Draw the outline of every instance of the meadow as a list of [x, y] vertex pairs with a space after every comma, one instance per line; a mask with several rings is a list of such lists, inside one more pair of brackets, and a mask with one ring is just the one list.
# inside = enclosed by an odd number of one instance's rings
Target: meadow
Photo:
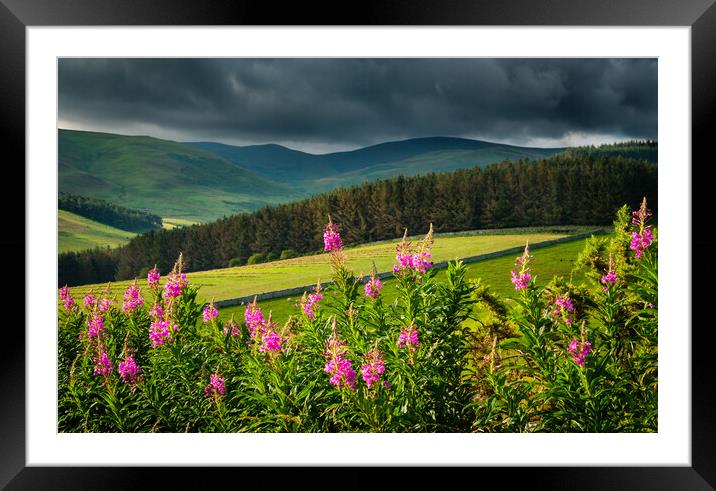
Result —
[[99, 247], [117, 247], [125, 244], [138, 234], [126, 231], [100, 223], [64, 210], [58, 210], [58, 252], [77, 251]]
[[[240, 297], [313, 284], [330, 280], [331, 270], [327, 253], [257, 264], [187, 273], [188, 280], [199, 288], [199, 299], [208, 302]], [[433, 250], [433, 257], [436, 262], [450, 260], [483, 254], [524, 245], [526, 241], [533, 243], [565, 237], [569, 234], [547, 232], [548, 228], [512, 229], [512, 233], [491, 232], [451, 234], [439, 237]], [[370, 274], [374, 264], [378, 272], [390, 271], [395, 254], [395, 248], [401, 239], [395, 239], [351, 248], [345, 250], [347, 264], [361, 276]], [[125, 291], [132, 281], [120, 281], [109, 284], [109, 295], [117, 295]], [[92, 291], [96, 293], [107, 288], [106, 284], [76, 286], [73, 290], [83, 295]], [[557, 227], [562, 230], [581, 231], [591, 230], [587, 227]]]

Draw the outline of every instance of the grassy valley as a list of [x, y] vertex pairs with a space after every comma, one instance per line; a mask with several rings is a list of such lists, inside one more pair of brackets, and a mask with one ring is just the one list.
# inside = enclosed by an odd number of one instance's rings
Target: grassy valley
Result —
[[58, 252], [77, 251], [99, 247], [117, 247], [125, 244], [137, 234], [112, 227], [75, 214], [65, 210], [58, 210]]

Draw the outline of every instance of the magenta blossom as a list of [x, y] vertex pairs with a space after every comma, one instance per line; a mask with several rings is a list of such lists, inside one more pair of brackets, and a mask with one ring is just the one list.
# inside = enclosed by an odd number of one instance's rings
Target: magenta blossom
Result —
[[354, 391], [356, 387], [355, 377], [356, 379], [356, 372], [352, 368], [350, 360], [345, 357], [347, 353], [346, 343], [338, 339], [335, 329], [335, 318], [333, 335], [326, 341], [326, 347], [324, 351], [324, 355], [327, 359], [324, 371], [331, 375], [329, 382], [339, 389], [347, 387]]
[[169, 276], [165, 285], [165, 298], [170, 299], [168, 298], [180, 297], [184, 288], [188, 285], [186, 274], [182, 273], [177, 274], [172, 274]]
[[338, 231], [338, 227], [334, 224], [332, 222], [329, 215], [329, 222], [325, 227], [323, 236], [324, 238], [324, 250], [330, 252], [341, 250], [343, 246], [342, 240]]
[[578, 342], [577, 338], [573, 338], [571, 342], [568, 347], [568, 351], [573, 354], [573, 361], [582, 368], [585, 364], [586, 358], [591, 352], [591, 343], [587, 341]]
[[149, 315], [156, 320], [158, 320], [162, 319], [164, 314], [162, 306], [160, 303], [157, 303], [153, 306], [152, 306], [149, 312]]
[[644, 228], [642, 234], [640, 234], [637, 232], [632, 232], [632, 239], [630, 245], [631, 250], [635, 251], [635, 257], [640, 259], [645, 249], [649, 247], [653, 241], [653, 235], [650, 228], [648, 226]]
[[615, 271], [614, 270], [610, 270], [607, 274], [602, 276], [601, 281], [602, 284], [606, 285], [607, 283], [612, 284], [616, 283], [618, 279], [618, 278]]
[[99, 303], [99, 311], [100, 313], [104, 313], [108, 310], [110, 309], [112, 302], [109, 298], [102, 298]]
[[226, 336], [230, 331], [232, 336], [240, 334], [239, 327], [237, 323], [233, 320], [233, 314], [231, 319], [225, 323], [223, 332]]
[[66, 285], [65, 287], [61, 288], [59, 294], [60, 298], [63, 302], [65, 310], [68, 311], [74, 310], [75, 304], [74, 300], [69, 289]]
[[403, 239], [396, 247], [396, 258], [397, 264], [394, 265], [393, 272], [398, 273], [402, 271], [412, 270], [424, 274], [428, 268], [432, 267], [431, 254], [430, 250], [433, 243], [433, 227], [431, 223], [429, 231], [423, 240], [417, 243], [414, 248], [407, 240], [407, 228], [405, 231]]
[[119, 363], [118, 370], [122, 379], [126, 383], [134, 384], [137, 382], [141, 381], [142, 377], [141, 373], [141, 369], [134, 359], [132, 355], [127, 355], [124, 361]]
[[209, 322], [217, 318], [218, 316], [218, 310], [212, 303], [210, 304], [205, 306], [203, 312], [203, 321], [205, 322]]
[[385, 372], [385, 366], [380, 352], [375, 348], [366, 354], [366, 362], [361, 369], [362, 377], [368, 387], [371, 387], [372, 384], [379, 381], [380, 377]]
[[178, 330], [178, 326], [176, 324], [172, 324], [170, 320], [162, 320], [160, 321], [152, 322], [149, 331], [149, 337], [153, 348], [172, 341], [172, 333]]
[[96, 298], [91, 294], [87, 294], [84, 298], [83, 300], [84, 306], [90, 308], [94, 307], [94, 306], [96, 302]]
[[265, 325], [265, 319], [261, 310], [258, 306], [255, 298], [253, 303], [247, 305], [244, 315], [247, 328], [252, 338], [255, 338], [258, 334], [262, 332]]
[[527, 242], [522, 256], [517, 257], [515, 263], [515, 270], [511, 271], [512, 281], [516, 290], [518, 291], [527, 289], [533, 278], [531, 274], [529, 265], [533, 257], [529, 253], [529, 247]]
[[160, 282], [161, 276], [156, 266], [153, 269], [148, 272], [147, 278], [148, 286], [151, 288], [158, 287]]
[[112, 373], [113, 367], [112, 363], [107, 354], [103, 349], [95, 360], [94, 375], [108, 375]]
[[416, 351], [419, 345], [419, 335], [417, 330], [413, 324], [402, 328], [398, 340], [398, 347], [401, 348], [405, 346], [409, 347], [410, 351], [412, 352]]
[[122, 310], [125, 312], [133, 312], [139, 307], [143, 305], [144, 300], [140, 292], [140, 289], [134, 284], [127, 289], [124, 294], [124, 300], [122, 306]]
[[93, 316], [92, 318], [87, 320], [88, 330], [87, 334], [90, 338], [97, 337], [105, 330], [104, 321], [103, 317], [99, 316]]
[[220, 395], [226, 394], [225, 379], [217, 373], [210, 375], [210, 382], [205, 388], [205, 397], [214, 397]]
[[262, 343], [259, 348], [259, 351], [264, 352], [280, 351], [282, 348], [281, 341], [282, 343], [281, 336], [272, 329], [266, 332], [262, 337]]
[[366, 296], [374, 299], [377, 298], [382, 288], [382, 284], [380, 280], [377, 276], [373, 275], [369, 281], [365, 285], [365, 294]]

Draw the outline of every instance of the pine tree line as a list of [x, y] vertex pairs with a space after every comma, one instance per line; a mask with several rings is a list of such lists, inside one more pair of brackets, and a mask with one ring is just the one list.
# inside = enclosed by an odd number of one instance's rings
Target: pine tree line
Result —
[[[489, 228], [553, 225], [609, 225], [618, 207], [627, 204], [636, 208], [645, 195], [655, 211], [657, 206], [657, 166], [651, 162], [625, 158], [618, 155], [576, 156], [563, 153], [536, 162], [525, 160], [495, 164], [483, 169], [474, 168], [407, 178], [401, 177], [331, 191], [301, 201], [266, 207], [251, 213], [243, 213], [205, 224], [171, 230], [156, 230], [136, 237], [119, 249], [59, 255], [59, 285], [76, 284], [108, 281], [141, 277], [156, 264], [162, 272], [169, 270], [180, 251], [184, 254], [186, 271], [194, 271], [225, 267], [233, 258], [233, 264], [242, 264], [254, 253], [272, 254], [277, 257], [287, 248], [303, 254], [322, 250], [322, 229], [328, 214], [341, 226], [341, 234], [347, 246], [402, 236], [405, 227], [412, 234], [424, 233], [431, 222], [437, 233]], [[108, 273], [108, 263], [115, 263], [115, 275]]]

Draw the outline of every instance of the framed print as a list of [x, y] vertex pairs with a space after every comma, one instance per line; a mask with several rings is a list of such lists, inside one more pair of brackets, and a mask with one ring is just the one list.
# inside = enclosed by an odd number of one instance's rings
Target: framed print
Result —
[[[711, 329], [695, 321], [693, 305], [708, 306], [707, 287], [692, 281], [706, 276], [714, 239], [705, 211], [690, 198], [708, 196], [708, 178], [693, 179], [694, 162], [705, 161], [715, 73], [712, 65], [716, 12], [712, 2], [623, 2], [609, 9], [589, 1], [540, 6], [520, 1], [497, 6], [471, 3], [361, 4], [349, 22], [312, 6], [274, 12], [253, 2], [218, 2], [210, 12], [197, 2], [156, 2], [138, 11], [112, 2], [44, 3], [3, 0], [0, 12], [5, 143], [16, 162], [25, 161], [25, 223], [3, 239], [9, 257], [25, 255], [25, 331], [9, 329], [0, 387], [4, 396], [0, 483], [14, 489], [53, 487], [67, 479], [86, 487], [129, 487], [155, 471], [202, 485], [236, 471], [259, 485], [268, 467], [348, 466], [347, 474], [361, 480], [370, 466], [463, 467], [462, 472], [502, 474], [507, 465], [522, 485], [632, 489], [709, 489], [715, 487], [714, 420], [709, 403]], [[545, 248], [599, 232], [587, 223], [605, 223], [618, 207], [611, 196], [627, 196], [634, 214], [623, 213], [622, 243], [591, 240], [597, 252], [581, 260], [599, 272], [589, 293], [555, 282], [532, 297], [531, 261]], [[507, 266], [506, 288], [523, 300], [509, 315], [486, 318], [447, 309], [461, 274], [444, 246], [466, 262], [515, 254], [516, 246], [525, 253]], [[464, 354], [435, 333], [473, 318], [489, 333]], [[600, 302], [621, 310], [630, 341], [606, 351], [606, 335], [588, 330], [595, 315], [605, 332], [618, 323]], [[579, 159], [622, 158], [631, 151], [640, 155], [627, 174], [587, 172]], [[388, 262], [372, 258], [350, 270], [352, 247], [389, 241]], [[620, 389], [646, 408], [617, 415], [601, 403]], [[648, 367], [643, 377], [596, 386], [614, 359], [616, 374], [635, 364]], [[629, 193], [658, 194], [659, 233], [647, 221], [652, 213]], [[99, 223], [107, 242], [81, 242], [80, 218]], [[498, 332], [510, 325], [539, 332], [532, 348]], [[460, 392], [468, 366], [492, 382], [488, 389]], [[430, 366], [458, 369], [455, 385], [443, 390]], [[257, 273], [282, 260], [288, 265], [268, 287]], [[614, 297], [622, 273], [640, 281], [627, 295]], [[529, 175], [530, 159], [556, 162], [552, 171]], [[18, 312], [16, 287], [7, 293], [9, 326]], [[248, 401], [232, 406], [237, 386], [250, 387]], [[275, 478], [311, 478], [307, 469], [291, 469]], [[470, 212], [453, 204], [463, 190], [471, 204]], [[319, 367], [320, 384], [304, 374], [311, 363]], [[529, 232], [529, 250], [510, 236]], [[546, 372], [558, 373], [560, 382], [538, 383]], [[586, 396], [577, 399], [558, 390], [559, 383]], [[399, 214], [386, 194], [414, 213]], [[305, 281], [285, 277], [313, 267]], [[460, 233], [475, 230], [468, 245], [459, 244]], [[490, 160], [473, 172], [490, 144]], [[481, 131], [466, 132], [456, 123], [477, 125]], [[237, 369], [230, 357], [239, 355], [248, 361]], [[263, 419], [251, 411], [277, 408]], [[593, 414], [580, 420], [575, 404]], [[549, 184], [531, 189], [527, 177]], [[289, 375], [307, 388], [282, 383]], [[419, 403], [397, 404], [404, 393]], [[177, 262], [155, 253], [171, 250]], [[42, 328], [58, 321], [65, 331]], [[213, 293], [196, 294], [193, 282]], [[201, 280], [202, 270], [222, 271]], [[337, 305], [331, 317], [321, 304]], [[299, 356], [299, 341], [312, 348]], [[665, 255], [656, 260], [656, 239]], [[558, 222], [562, 229], [538, 229]]]

